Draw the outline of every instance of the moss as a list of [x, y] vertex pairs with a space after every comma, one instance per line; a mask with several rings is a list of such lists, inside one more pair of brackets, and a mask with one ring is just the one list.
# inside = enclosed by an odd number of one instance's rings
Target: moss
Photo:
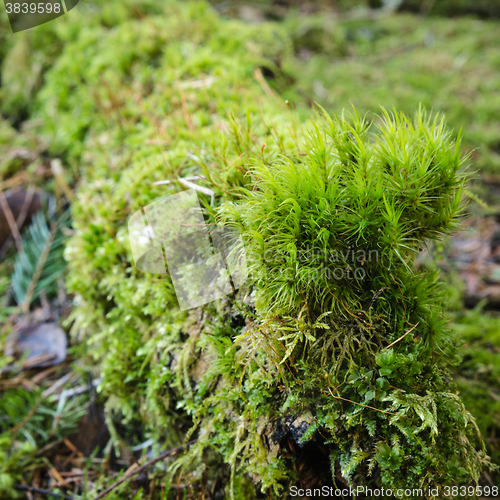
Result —
[[285, 22], [290, 28], [292, 37], [300, 43], [301, 30], [313, 25], [318, 47], [293, 61], [293, 73], [302, 75], [294, 86], [285, 91], [284, 98], [300, 100], [309, 99], [317, 101], [331, 113], [338, 113], [351, 102], [361, 112], [377, 113], [379, 106], [397, 109], [410, 114], [422, 103], [426, 108], [446, 113], [447, 122], [456, 135], [460, 129], [464, 129], [464, 145], [470, 150], [474, 149], [475, 166], [482, 172], [499, 172], [499, 162], [496, 117], [500, 111], [498, 95], [493, 89], [498, 88], [498, 70], [500, 61], [494, 48], [500, 44], [498, 22], [469, 19], [452, 19], [431, 18], [424, 21], [408, 15], [393, 15], [374, 20], [340, 20], [323, 16], [311, 17], [304, 21], [291, 17]]
[[487, 443], [492, 462], [496, 464], [500, 464], [500, 441], [498, 431], [498, 426], [500, 422], [500, 384], [500, 338], [499, 333], [500, 319], [497, 314], [489, 314], [483, 311], [481, 304], [472, 310], [463, 312], [455, 312], [452, 326], [464, 339], [463, 355], [464, 359], [456, 371], [456, 379], [461, 398], [469, 409], [476, 417], [478, 425]]
[[[255, 157], [248, 194], [242, 202], [223, 206], [222, 213], [245, 234], [250, 273], [255, 283], [257, 315], [252, 324], [236, 338], [243, 373], [240, 381], [246, 403], [242, 409], [235, 397], [232, 410], [224, 410], [241, 416], [249, 436], [241, 446], [242, 466], [262, 478], [263, 486], [279, 486], [262, 472], [262, 459], [253, 464], [249, 457], [271, 453], [254, 436], [263, 415], [268, 422], [289, 416], [292, 422], [305, 413], [312, 415], [297, 444], [311, 441], [327, 449], [333, 470], [339, 466], [342, 477], [351, 484], [366, 485], [374, 470], [381, 470], [381, 485], [394, 488], [477, 480], [481, 469], [475, 466], [488, 463], [472, 418], [446, 381], [451, 366], [458, 363], [453, 335], [444, 328], [437, 300], [440, 293], [432, 273], [412, 273], [411, 262], [424, 238], [435, 238], [447, 231], [459, 212], [462, 158], [443, 127], [418, 115], [413, 123], [402, 116], [390, 117], [368, 136], [368, 126], [360, 120], [328, 119], [324, 125], [316, 122], [304, 144], [269, 165]], [[284, 456], [298, 457], [298, 452], [281, 440], [282, 456], [274, 461], [288, 480], [295, 479]], [[456, 440], [472, 446], [461, 456], [450, 453]], [[224, 412], [216, 394], [209, 399], [214, 409], [212, 419]], [[366, 258], [371, 248], [377, 250], [377, 259]], [[416, 201], [422, 195], [430, 197], [421, 205]], [[357, 259], [345, 259], [349, 249]], [[331, 277], [325, 271], [332, 269], [338, 273]]]
[[[298, 446], [325, 446], [334, 471], [338, 464], [343, 478], [353, 484], [363, 484], [377, 467], [384, 487], [404, 487], [424, 481], [426, 486], [475, 480], [488, 461], [473, 419], [446, 381], [450, 366], [458, 363], [452, 334], [445, 330], [436, 300], [440, 293], [433, 276], [410, 272], [411, 260], [425, 237], [435, 238], [451, 229], [460, 207], [462, 177], [457, 173], [464, 163], [441, 123], [427, 122], [421, 114], [414, 122], [387, 116], [386, 126], [381, 126], [378, 142], [367, 142], [368, 130], [363, 122], [330, 121], [311, 130], [309, 142], [303, 143], [300, 130], [285, 140], [282, 122], [274, 128], [274, 138], [267, 135], [266, 120], [256, 136], [251, 119], [230, 122], [232, 132], [217, 134], [210, 153], [202, 154], [198, 164], [220, 196], [226, 193], [221, 213], [243, 231], [248, 241], [250, 268], [256, 278], [257, 312], [245, 297], [252, 289], [188, 318], [176, 311], [170, 282], [141, 276], [122, 259], [131, 260], [125, 245], [116, 257], [113, 273], [86, 290], [108, 292], [102, 313], [95, 309], [96, 297], [79, 288], [86, 302], [77, 309], [77, 328], [100, 329], [90, 340], [104, 355], [101, 365], [105, 391], [113, 391], [107, 408], [118, 408], [130, 419], [137, 407], [147, 421], [159, 428], [176, 428], [192, 421], [197, 443], [174, 465], [173, 472], [187, 467], [197, 479], [205, 468], [206, 454], [220, 454], [231, 470], [230, 495], [237, 496], [237, 487], [249, 473], [264, 491], [271, 487], [279, 492], [287, 482], [301, 479], [292, 463]], [[368, 279], [362, 283], [331, 280], [323, 285], [291, 282], [279, 275], [277, 281], [284, 291], [273, 289], [277, 276], [261, 263], [265, 250], [260, 243], [276, 244], [274, 255], [281, 252], [295, 270], [297, 255], [307, 247], [332, 250], [342, 241], [342, 256], [347, 248], [370, 250], [370, 243], [380, 252], [381, 260], [365, 262]], [[73, 282], [80, 285], [82, 265], [88, 265], [91, 253], [94, 272], [108, 262], [117, 244], [94, 239], [91, 248], [85, 248], [84, 234], [92, 235], [83, 227], [67, 252], [74, 267]], [[250, 186], [248, 207], [241, 202], [229, 181], [236, 167], [251, 172], [257, 183]], [[363, 204], [374, 219], [365, 224], [349, 220], [361, 216]], [[463, 455], [455, 454], [453, 442], [468, 443]], [[315, 226], [322, 220], [329, 222], [327, 237]], [[322, 210], [322, 214], [311, 215], [312, 227], [307, 227], [309, 210]], [[268, 156], [262, 161], [262, 145], [264, 136]], [[422, 207], [417, 200], [420, 196], [430, 197]], [[98, 322], [92, 327], [89, 311]], [[291, 210], [282, 207], [287, 202], [295, 207]], [[396, 342], [396, 348], [382, 348]]]
[[22, 170], [26, 172], [26, 176], [30, 181], [39, 186], [43, 184], [44, 186], [49, 187], [50, 183], [40, 178], [40, 172], [42, 168], [41, 156], [46, 148], [46, 142], [40, 132], [40, 128], [39, 124], [26, 122], [22, 130], [16, 130], [7, 119], [0, 119], [0, 180], [6, 180]]
[[[81, 342], [79, 354], [91, 370], [100, 371], [109, 422], [116, 444], [122, 424], [144, 420], [143, 433], [170, 447], [196, 436], [198, 442], [172, 465], [171, 472], [209, 485], [226, 484], [225, 494], [237, 498], [259, 498], [263, 489], [285, 492], [285, 487], [311, 476], [322, 482], [381, 483], [387, 486], [463, 482], [476, 478], [487, 460], [472, 418], [456, 396], [450, 373], [459, 361], [454, 333], [445, 327], [439, 304], [442, 294], [436, 275], [410, 272], [414, 255], [424, 240], [448, 232], [457, 213], [462, 181], [457, 172], [461, 162], [443, 125], [387, 119], [385, 126], [370, 114], [371, 132], [358, 121], [315, 119], [304, 128], [300, 124], [311, 115], [301, 103], [314, 95], [330, 110], [339, 111], [350, 99], [364, 112], [382, 104], [413, 112], [419, 102], [448, 111], [452, 128], [475, 120], [464, 132], [467, 145], [484, 144], [480, 131], [493, 131], [495, 101], [482, 91], [495, 85], [497, 58], [487, 46], [496, 40], [496, 25], [471, 21], [430, 20], [416, 25], [413, 17], [393, 16], [370, 23], [348, 20], [328, 25], [318, 17], [302, 20], [292, 15], [284, 26], [271, 23], [253, 26], [219, 17], [203, 3], [153, 5], [146, 2], [118, 9], [99, 3], [87, 24], [65, 15], [50, 34], [58, 53], [46, 53], [40, 86], [26, 94], [8, 74], [4, 91], [12, 90], [12, 117], [27, 109], [44, 121], [44, 131], [53, 137], [51, 154], [62, 156], [80, 182], [73, 213], [76, 234], [65, 252], [71, 270], [67, 282], [76, 299], [70, 326], [75, 340]], [[207, 218], [215, 217], [215, 210], [245, 232], [256, 282], [229, 298], [188, 314], [179, 311], [169, 277], [142, 274], [133, 267], [126, 228], [127, 217], [154, 199], [177, 188], [153, 185], [155, 181], [203, 172], [216, 193], [212, 207], [206, 198]], [[261, 262], [257, 236], [292, 268], [309, 249], [338, 250], [338, 266], [345, 274], [352, 265], [346, 251], [378, 250], [381, 261], [362, 261], [368, 277], [358, 282], [326, 280], [316, 287], [312, 275], [270, 277], [271, 263]], [[493, 146], [479, 157], [480, 165], [495, 169]], [[286, 106], [275, 92], [298, 100], [298, 113]], [[478, 61], [465, 60], [460, 73], [460, 56], [470, 46]], [[428, 27], [436, 32], [435, 42], [424, 45]], [[42, 47], [35, 35], [26, 34], [26, 44]], [[406, 53], [398, 53], [402, 33], [409, 47]], [[443, 60], [451, 68], [456, 60], [458, 69], [441, 74]], [[470, 97], [469, 107], [458, 102], [457, 92]], [[442, 84], [444, 90], [436, 97], [431, 93]], [[455, 440], [465, 443], [460, 456]], [[466, 79], [472, 69], [478, 71], [475, 79]], [[325, 182], [324, 171], [338, 182]], [[429, 131], [438, 125], [437, 140]], [[465, 29], [471, 38], [457, 37]]]
[[467, 15], [472, 16], [476, 16], [480, 18], [496, 18], [500, 17], [500, 2], [497, 0], [482, 0], [478, 1], [464, 0], [449, 0], [442, 2], [436, 2], [432, 4], [427, 4], [419, 0], [405, 0], [400, 4], [400, 9], [415, 12], [420, 12], [429, 13], [433, 15], [448, 16], [462, 16]]

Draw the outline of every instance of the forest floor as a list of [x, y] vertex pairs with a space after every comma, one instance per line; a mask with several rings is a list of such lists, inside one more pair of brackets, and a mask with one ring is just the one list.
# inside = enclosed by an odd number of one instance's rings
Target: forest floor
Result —
[[[292, 9], [279, 7], [218, 4], [217, 8], [222, 16], [234, 16], [248, 23], [260, 23], [271, 18], [285, 28], [293, 43], [293, 56], [277, 76], [270, 68], [255, 77], [267, 95], [297, 103], [298, 113], [304, 116], [315, 102], [334, 114], [353, 103], [360, 112], [373, 116], [382, 106], [412, 114], [419, 105], [445, 113], [448, 125], [457, 133], [462, 127], [464, 142], [476, 174], [469, 187], [471, 202], [468, 216], [463, 222], [463, 230], [420, 256], [419, 265], [438, 266], [448, 287], [448, 311], [452, 319], [451, 326], [463, 334], [465, 358], [455, 374], [463, 400], [477, 419], [494, 462], [500, 462], [500, 120], [500, 21], [465, 17], [451, 18], [357, 8], [342, 13], [334, 9]], [[99, 391], [99, 378], [92, 378], [79, 362], [77, 346], [68, 341], [66, 333], [74, 304], [65, 287], [63, 259], [53, 262], [47, 287], [39, 284], [44, 275], [29, 251], [42, 255], [46, 244], [60, 241], [62, 254], [65, 239], [74, 229], [61, 223], [58, 231], [35, 217], [49, 196], [57, 201], [55, 211], [70, 206], [77, 194], [80, 176], [77, 166], [63, 166], [51, 149], [51, 138], [39, 133], [40, 122], [30, 114], [30, 104], [43, 82], [43, 72], [33, 60], [26, 76], [17, 75], [11, 64], [26, 48], [22, 43], [8, 43], [2, 57], [2, 114], [0, 128], [0, 320], [3, 324], [0, 339], [0, 496], [15, 489], [27, 498], [102, 498], [96, 494], [127, 475], [126, 487], [115, 488], [107, 498], [205, 498], [205, 492], [191, 491], [180, 475], [169, 495], [161, 489], [161, 478], [141, 466], [155, 458], [149, 440], [136, 444], [124, 437], [119, 451], [113, 447]], [[141, 435], [140, 429], [122, 429], [118, 424], [111, 430], [124, 436]], [[485, 472], [484, 481], [493, 487], [500, 475]]]

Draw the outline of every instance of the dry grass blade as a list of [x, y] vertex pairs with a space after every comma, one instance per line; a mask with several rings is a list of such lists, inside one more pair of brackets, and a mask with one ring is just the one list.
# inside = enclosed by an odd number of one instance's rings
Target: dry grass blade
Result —
[[71, 204], [74, 200], [74, 195], [70, 187], [66, 181], [63, 168], [62, 163], [59, 159], [53, 159], [50, 163], [51, 170], [57, 183], [66, 196], [67, 199]]
[[388, 349], [394, 345], [401, 340], [412, 331], [420, 324], [418, 323], [417, 323], [409, 330], [399, 338], [387, 346], [385, 349]]
[[10, 207], [3, 191], [0, 191], [0, 205], [4, 213], [6, 218], [12, 234], [16, 243], [16, 246], [19, 253], [23, 252], [23, 246], [21, 236], [16, 222], [13, 215]]
[[155, 185], [168, 185], [174, 182], [181, 182], [181, 179], [185, 181], [194, 181], [206, 178], [200, 175], [196, 175], [194, 176], [190, 176], [177, 179], [169, 180], [157, 181], [152, 184]]
[[198, 191], [209, 196], [213, 196], [216, 194], [211, 189], [200, 186], [189, 181], [184, 178], [179, 178], [179, 182], [185, 186], [196, 191]]
[[381, 410], [374, 407], [356, 402], [340, 396], [335, 396], [332, 392], [330, 388], [328, 388], [328, 389], [330, 393], [333, 398], [338, 399], [355, 404], [359, 406], [365, 407], [380, 412], [387, 414], [404, 418], [409, 419], [409, 418], [402, 415], [399, 415], [395, 413], [386, 411], [385, 410]]

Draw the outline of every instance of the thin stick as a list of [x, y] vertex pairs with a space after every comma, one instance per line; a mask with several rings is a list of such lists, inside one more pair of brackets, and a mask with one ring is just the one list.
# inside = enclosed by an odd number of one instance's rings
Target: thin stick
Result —
[[214, 196], [215, 192], [208, 188], [195, 184], [192, 182], [184, 178], [179, 178], [178, 181], [186, 187], [203, 193], [209, 196]]
[[62, 499], [69, 500], [76, 500], [76, 498], [71, 496], [55, 493], [51, 492], [51, 491], [34, 487], [23, 485], [14, 485], [14, 489], [21, 491], [27, 491], [40, 494]]
[[31, 206], [35, 192], [35, 188], [33, 184], [30, 184], [26, 193], [26, 194], [21, 211], [16, 221], [18, 227], [21, 228], [25, 221], [28, 212]]
[[6, 218], [12, 234], [14, 238], [18, 252], [21, 253], [23, 249], [22, 241], [20, 233], [10, 207], [3, 191], [0, 191], [0, 204]]
[[[24, 222], [31, 204], [34, 192], [34, 188], [31, 184], [23, 203], [22, 209], [16, 221], [17, 227], [22, 228]], [[9, 249], [13, 240], [12, 235], [10, 235], [6, 240], [3, 245], [0, 249], [0, 261]]]
[[[174, 182], [180, 182], [180, 179], [174, 179], [172, 180], [167, 180], [157, 181], [152, 184], [154, 185], [168, 185]], [[196, 176], [191, 176], [185, 177], [182, 179], [189, 181], [193, 181], [202, 179], [206, 178], [200, 175], [194, 175]]]
[[142, 466], [137, 468], [129, 474], [124, 476], [109, 487], [104, 491], [94, 498], [94, 500], [99, 500], [103, 498], [109, 494], [109, 493], [131, 477], [138, 474], [144, 470], [148, 467], [164, 459], [169, 456], [190, 446], [196, 442], [196, 440], [192, 440], [184, 445], [182, 445], [167, 451], [161, 454], [157, 457], [149, 461]]
[[24, 313], [28, 313], [32, 297], [35, 291], [35, 288], [38, 282], [44, 266], [49, 255], [52, 244], [57, 229], [57, 225], [54, 221], [51, 225], [50, 233], [48, 238], [46, 242], [39, 260], [36, 267], [34, 274], [30, 283], [27, 291], [22, 305], [22, 309]]
[[420, 324], [418, 323], [417, 323], [409, 330], [399, 338], [386, 347], [385, 349], [388, 349], [401, 340], [412, 331]]
[[[22, 228], [29, 210], [31, 206], [35, 190], [34, 186], [31, 183], [25, 197], [21, 211], [17, 218], [16, 223], [18, 228]], [[9, 236], [3, 245], [0, 250], [0, 260], [4, 257], [11, 245], [13, 239], [11, 234]]]
[[377, 408], [362, 404], [339, 396], [335, 396], [332, 392], [330, 388], [328, 386], [328, 389], [332, 397], [336, 399], [340, 399], [357, 405], [375, 410], [384, 413], [404, 418], [408, 419], [408, 417], [407, 417], [390, 412], [378, 409]]
[[2, 182], [0, 182], [0, 190], [3, 191], [3, 190], [11, 188], [25, 181], [26, 181], [27, 176], [26, 171], [21, 171], [8, 179]]

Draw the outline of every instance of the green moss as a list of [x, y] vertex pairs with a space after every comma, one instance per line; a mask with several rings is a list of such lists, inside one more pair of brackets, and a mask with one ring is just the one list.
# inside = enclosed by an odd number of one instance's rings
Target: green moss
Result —
[[[441, 122], [428, 122], [421, 113], [411, 122], [402, 116], [389, 117], [374, 130], [357, 118], [350, 121], [327, 118], [324, 126], [317, 121], [304, 142], [294, 151], [270, 164], [256, 157], [249, 164], [250, 188], [243, 202], [223, 206], [222, 213], [244, 233], [250, 272], [255, 286], [257, 315], [251, 325], [236, 338], [243, 372], [241, 382], [247, 404], [241, 410], [234, 399], [232, 412], [245, 417], [246, 446], [241, 445], [242, 468], [261, 476], [261, 468], [248, 457], [271, 453], [254, 439], [262, 415], [267, 421], [310, 414], [316, 426], [304, 437], [327, 448], [334, 469], [338, 463], [343, 477], [352, 484], [366, 485], [373, 470], [379, 469], [383, 486], [394, 488], [477, 480], [486, 457], [473, 419], [446, 381], [451, 366], [458, 363], [454, 337], [445, 327], [438, 303], [440, 294], [435, 274], [411, 272], [412, 261], [424, 239], [434, 239], [451, 229], [460, 209], [462, 176], [458, 173], [463, 163], [458, 145], [453, 145]], [[283, 456], [276, 462], [289, 481], [294, 479]], [[224, 412], [216, 394], [209, 399], [215, 408], [212, 419]], [[456, 440], [470, 445], [463, 455], [452, 452]], [[377, 259], [368, 259], [369, 250], [376, 250]], [[285, 403], [295, 396], [298, 408]], [[345, 258], [349, 250], [355, 254], [355, 260]], [[266, 479], [262, 486], [279, 485]], [[259, 399], [252, 413], [252, 400]], [[327, 269], [338, 273], [327, 276]]]
[[482, 305], [478, 305], [474, 310], [456, 313], [452, 327], [461, 334], [465, 343], [463, 350], [464, 360], [457, 369], [455, 378], [461, 398], [469, 409], [476, 417], [478, 425], [488, 445], [489, 452], [493, 463], [500, 464], [500, 443], [498, 429], [500, 422], [500, 326], [500, 319], [497, 314], [489, 314], [482, 310]]
[[[385, 486], [464, 483], [476, 478], [487, 460], [473, 420], [456, 395], [456, 386], [448, 380], [459, 361], [456, 335], [446, 327], [440, 309], [442, 293], [435, 274], [410, 272], [415, 254], [425, 240], [450, 231], [459, 209], [462, 161], [442, 123], [374, 119], [370, 130], [358, 120], [318, 118], [301, 127], [311, 113], [301, 104], [313, 96], [330, 110], [340, 111], [351, 99], [361, 111], [378, 109], [379, 103], [413, 113], [420, 103], [448, 112], [452, 128], [464, 125], [467, 146], [484, 146], [478, 164], [494, 171], [494, 99], [490, 91], [496, 84], [496, 24], [471, 21], [428, 20], [418, 25], [411, 16], [392, 16], [369, 23], [360, 20], [329, 23], [319, 17], [289, 17], [284, 26], [272, 23], [253, 26], [219, 17], [204, 3], [154, 5], [144, 2], [135, 7], [100, 4], [85, 23], [71, 14], [46, 26], [55, 52], [47, 51], [34, 31], [22, 36], [10, 56], [26, 47], [29, 82], [39, 48], [43, 69], [38, 84], [27, 91], [17, 84], [19, 74], [6, 75], [4, 90], [12, 95], [5, 108], [14, 118], [27, 110], [44, 121], [44, 132], [52, 136], [51, 154], [62, 156], [80, 184], [72, 210], [76, 234], [65, 252], [71, 270], [67, 282], [76, 299], [70, 324], [83, 362], [102, 375], [101, 389], [115, 443], [120, 440], [120, 424], [144, 421], [139, 433], [171, 447], [195, 436], [198, 442], [172, 465], [170, 472], [209, 485], [226, 484], [226, 496], [258, 499], [261, 490], [282, 491], [305, 475], [299, 452], [318, 457], [316, 477], [327, 484], [334, 474], [355, 485], [377, 480]], [[133, 265], [126, 228], [127, 217], [156, 198], [179, 188], [153, 185], [155, 181], [202, 172], [216, 194], [212, 207], [206, 198], [207, 218], [223, 217], [245, 233], [254, 282], [234, 296], [188, 314], [179, 311], [169, 277], [139, 273]], [[321, 269], [320, 260], [300, 266], [306, 248], [340, 252], [336, 266], [346, 273], [357, 263], [344, 256], [351, 250], [377, 250], [379, 260], [363, 260], [364, 280], [321, 279], [320, 287], [311, 272]], [[289, 268], [299, 268], [299, 279], [270, 272], [284, 266], [260, 259], [267, 248]], [[299, 102], [296, 114], [275, 95], [276, 91]], [[478, 419], [483, 432], [494, 424]], [[401, 38], [409, 44], [401, 54]], [[435, 40], [424, 37], [431, 28]], [[456, 439], [465, 444], [459, 453]]]
[[377, 113], [379, 106], [397, 109], [410, 114], [422, 104], [427, 108], [446, 113], [447, 122], [456, 135], [462, 127], [464, 131], [464, 144], [469, 150], [474, 149], [475, 166], [483, 172], [498, 172], [500, 168], [496, 117], [500, 111], [500, 102], [494, 89], [498, 87], [500, 61], [496, 48], [500, 44], [498, 22], [467, 19], [448, 19], [432, 18], [423, 20], [409, 15], [393, 15], [374, 20], [340, 20], [318, 16], [302, 21], [292, 16], [287, 22], [293, 38], [300, 44], [301, 30], [314, 26], [314, 40], [318, 40], [313, 51], [294, 60], [292, 72], [301, 76], [294, 87], [287, 90], [284, 95], [287, 99], [314, 99], [332, 113], [338, 113], [351, 102], [361, 112]]
[[[458, 363], [454, 337], [444, 328], [437, 300], [440, 293], [433, 274], [412, 274], [411, 262], [424, 238], [435, 238], [453, 228], [460, 207], [463, 161], [459, 147], [453, 145], [441, 122], [427, 122], [421, 114], [413, 121], [389, 118], [369, 143], [366, 123], [331, 120], [312, 129], [305, 143], [301, 131], [284, 141], [282, 121], [275, 129], [275, 138], [266, 136], [267, 159], [261, 161], [262, 148], [244, 149], [246, 143], [262, 144], [267, 127], [252, 136], [253, 122], [233, 122], [232, 133], [218, 134], [220, 143], [214, 142], [215, 153], [202, 154], [199, 164], [218, 193], [232, 186], [215, 175], [214, 158], [226, 178], [236, 166], [251, 173], [248, 206], [231, 189], [220, 212], [240, 228], [246, 237], [257, 302], [255, 313], [242, 291], [238, 297], [204, 309], [191, 319], [176, 310], [170, 282], [141, 275], [119, 258], [130, 260], [126, 246], [117, 254], [112, 274], [102, 278], [98, 287], [77, 288], [85, 302], [76, 310], [77, 328], [100, 329], [90, 337], [94, 354], [102, 352], [103, 389], [111, 394], [108, 410], [118, 409], [129, 419], [138, 408], [147, 422], [159, 428], [177, 428], [193, 420], [197, 443], [174, 465], [173, 472], [184, 467], [200, 478], [207, 455], [220, 454], [231, 470], [230, 495], [249, 473], [263, 489], [282, 490], [283, 485], [301, 477], [292, 464], [295, 451], [276, 438], [276, 427], [309, 414], [295, 445], [326, 446], [334, 470], [337, 463], [344, 478], [353, 484], [365, 484], [371, 472], [378, 467], [384, 487], [405, 487], [424, 481], [426, 486], [476, 480], [487, 461], [475, 423], [446, 380], [452, 366]], [[275, 274], [263, 260], [267, 244], [286, 261], [277, 267], [297, 269], [297, 255], [308, 246], [324, 251], [376, 248], [380, 259], [364, 262], [367, 279], [349, 282], [330, 279], [320, 285], [307, 274], [299, 281]], [[100, 239], [83, 227], [67, 252], [73, 266], [73, 283], [82, 285], [81, 268], [91, 262], [98, 277], [118, 243]], [[98, 297], [87, 292], [108, 294], [99, 313]], [[459, 454], [453, 444], [458, 440], [468, 444]], [[360, 224], [363, 207], [373, 220]], [[327, 220], [326, 237], [316, 226]], [[346, 271], [350, 263], [341, 261], [338, 267]], [[85, 234], [94, 244], [86, 249]]]
[[434, 2], [431, 4], [427, 4], [419, 0], [404, 0], [401, 5], [401, 9], [417, 12], [431, 13], [431, 15], [452, 16], [464, 16], [462, 15], [476, 16], [482, 18], [496, 18], [500, 17], [500, 2], [497, 0], [450, 0], [438, 2]]

